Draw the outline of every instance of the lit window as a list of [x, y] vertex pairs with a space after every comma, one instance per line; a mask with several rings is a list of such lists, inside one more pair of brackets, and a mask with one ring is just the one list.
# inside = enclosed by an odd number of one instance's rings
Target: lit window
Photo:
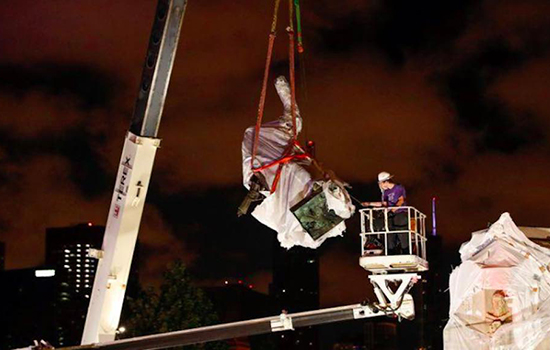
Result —
[[55, 270], [51, 269], [46, 269], [44, 270], [35, 270], [35, 277], [51, 277], [55, 276]]

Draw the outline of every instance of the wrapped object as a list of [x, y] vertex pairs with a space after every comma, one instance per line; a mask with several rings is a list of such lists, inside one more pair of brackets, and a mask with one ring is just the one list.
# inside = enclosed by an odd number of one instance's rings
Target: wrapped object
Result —
[[450, 301], [449, 320], [444, 331], [445, 350], [488, 350], [499, 349], [535, 350], [550, 349], [550, 250], [531, 242], [514, 223], [508, 213], [504, 213], [489, 229], [473, 233], [470, 241], [462, 245], [460, 252], [462, 263], [450, 275]]
[[[346, 228], [343, 219], [350, 218], [355, 209], [347, 192], [340, 181], [330, 180], [314, 180], [308, 169], [313, 164], [311, 159], [296, 159], [280, 165], [280, 176], [277, 182], [277, 188], [272, 194], [269, 188], [260, 192], [266, 197], [254, 210], [252, 214], [257, 220], [274, 230], [278, 233], [277, 237], [282, 247], [289, 248], [295, 245], [311, 248], [317, 248], [328, 238], [342, 235]], [[294, 140], [289, 86], [284, 77], [279, 77], [274, 84], [284, 106], [284, 114], [278, 119], [261, 125], [254, 164], [255, 168], [269, 164], [280, 159], [284, 156]], [[314, 187], [322, 189], [326, 201], [327, 211], [339, 217], [338, 222], [329, 219], [333, 224], [322, 226], [329, 229], [319, 236], [319, 231], [312, 235], [306, 231], [291, 209], [313, 193]], [[243, 185], [250, 190], [250, 182], [254, 174], [251, 165], [253, 143], [255, 128], [251, 127], [245, 130], [242, 146]], [[279, 164], [260, 171], [266, 183], [272, 186], [277, 175]], [[297, 133], [301, 130], [302, 120], [296, 108], [297, 117], [296, 123]]]

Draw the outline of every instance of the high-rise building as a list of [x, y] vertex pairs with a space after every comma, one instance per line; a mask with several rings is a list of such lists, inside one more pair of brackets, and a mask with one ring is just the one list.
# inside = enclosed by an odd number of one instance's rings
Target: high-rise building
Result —
[[397, 325], [395, 321], [389, 320], [386, 318], [376, 318], [368, 321], [364, 323], [364, 328], [365, 344], [363, 349], [370, 350], [385, 350], [402, 349], [398, 346]]
[[5, 267], [5, 243], [1, 242], [0, 242], [0, 271], [3, 271]]
[[[273, 307], [272, 298], [268, 295], [259, 292], [253, 289], [252, 285], [246, 284], [243, 280], [237, 281], [227, 281], [223, 286], [217, 287], [210, 287], [204, 288], [205, 293], [212, 302], [215, 310], [219, 318], [219, 323], [224, 323], [254, 319], [262, 317], [272, 316], [276, 312]], [[275, 347], [276, 338], [276, 334], [262, 334], [264, 335], [249, 336], [226, 340], [230, 350], [271, 349]]]
[[0, 271], [0, 349], [11, 349], [25, 347], [31, 345], [33, 340], [48, 340], [54, 338], [55, 328], [51, 318], [54, 313], [55, 287], [55, 270], [47, 268], [29, 268], [27, 269]]
[[419, 342], [420, 348], [431, 349], [443, 349], [443, 329], [446, 323], [448, 317], [449, 303], [448, 284], [452, 265], [456, 265], [456, 255], [448, 253], [450, 248], [444, 246], [441, 234], [436, 236], [428, 236], [427, 249], [429, 265], [429, 271], [423, 273], [423, 279], [415, 286], [416, 290], [415, 298], [417, 318], [420, 327], [418, 331]]
[[[46, 264], [56, 269], [55, 302], [54, 322], [55, 326], [55, 337], [49, 341], [55, 346], [63, 346], [80, 344], [94, 281], [98, 260], [88, 256], [88, 249], [101, 249], [105, 230], [105, 226], [97, 226], [90, 223], [85, 223], [72, 226], [46, 229]], [[131, 295], [137, 290], [138, 280], [138, 264], [134, 263], [131, 268], [126, 295]], [[139, 253], [139, 242], [137, 242], [133, 258], [135, 262]]]
[[[274, 249], [273, 282], [270, 287], [270, 293], [274, 298], [279, 310], [285, 310], [291, 313], [305, 311], [315, 310], [319, 308], [319, 267], [318, 254], [316, 250], [299, 247], [294, 247], [288, 250], [281, 248], [277, 243]], [[284, 349], [318, 349], [319, 345], [317, 329], [312, 327], [306, 327], [308, 328], [298, 329], [294, 332], [285, 332], [279, 335], [279, 348]]]
[[93, 285], [97, 264], [97, 259], [86, 256], [89, 248], [101, 249], [105, 227], [101, 226], [95, 226], [90, 223], [67, 227], [46, 229], [46, 264], [56, 269], [55, 302], [54, 320], [55, 328], [55, 339], [48, 340], [55, 346], [75, 345], [80, 343], [83, 329]]

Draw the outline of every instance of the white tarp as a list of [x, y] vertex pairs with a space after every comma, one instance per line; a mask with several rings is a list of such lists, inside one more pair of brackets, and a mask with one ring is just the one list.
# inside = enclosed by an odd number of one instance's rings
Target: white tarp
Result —
[[[272, 194], [268, 191], [262, 192], [266, 197], [261, 204], [256, 207], [252, 213], [255, 218], [278, 233], [277, 237], [282, 247], [289, 248], [295, 245], [311, 248], [318, 248], [326, 238], [340, 236], [346, 228], [343, 221], [315, 242], [302, 226], [289, 209], [311, 193], [315, 182], [321, 185], [327, 199], [327, 205], [329, 209], [333, 209], [337, 215], [345, 219], [350, 218], [355, 209], [346, 190], [341, 183], [332, 180], [314, 181], [305, 167], [310, 166], [311, 160], [294, 160], [283, 165], [276, 191]], [[284, 114], [277, 120], [262, 124], [259, 135], [259, 141], [255, 161], [255, 167], [268, 164], [281, 158], [292, 140], [292, 122], [289, 84], [284, 77], [280, 77], [275, 81], [275, 86], [284, 107]], [[250, 126], [244, 133], [242, 148], [243, 185], [248, 189], [250, 180], [253, 175], [251, 168], [252, 145], [255, 129]], [[270, 187], [273, 182], [278, 166], [274, 166], [261, 171]], [[301, 130], [302, 120], [297, 110], [297, 132]]]
[[473, 233], [470, 241], [462, 245], [460, 252], [462, 264], [450, 274], [450, 301], [449, 320], [444, 331], [444, 344], [446, 350], [514, 350], [535, 350], [550, 349], [550, 250], [531, 242], [514, 223], [508, 213], [504, 213], [489, 229]]

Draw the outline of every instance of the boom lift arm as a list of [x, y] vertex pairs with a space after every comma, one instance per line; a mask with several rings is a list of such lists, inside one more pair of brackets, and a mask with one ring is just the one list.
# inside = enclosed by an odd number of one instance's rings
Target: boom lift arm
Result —
[[156, 149], [161, 145], [157, 135], [176, 51], [187, 0], [159, 0], [157, 7], [137, 100], [130, 128], [126, 136], [108, 217], [101, 251], [91, 252], [99, 261], [83, 333], [82, 344], [89, 344], [114, 340], [119, 321], [134, 250], [152, 170]]
[[[403, 274], [399, 275], [373, 275], [378, 278], [371, 278], [378, 301], [377, 303], [366, 303], [288, 314], [284, 312], [280, 315], [230, 323], [209, 326], [157, 334], [88, 345], [57, 349], [61, 350], [84, 350], [88, 349], [109, 350], [129, 350], [138, 349], [143, 350], [162, 349], [242, 337], [291, 330], [298, 328], [343, 321], [381, 316], [389, 316], [410, 319], [414, 318], [414, 303], [412, 297], [407, 293], [420, 276], [412, 274]], [[387, 290], [386, 282], [405, 282], [395, 293]]]

